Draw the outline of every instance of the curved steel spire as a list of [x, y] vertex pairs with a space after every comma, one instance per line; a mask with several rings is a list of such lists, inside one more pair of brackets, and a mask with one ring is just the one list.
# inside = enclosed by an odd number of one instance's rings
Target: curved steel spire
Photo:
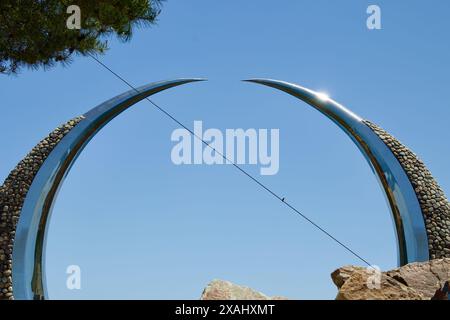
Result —
[[378, 179], [389, 205], [395, 225], [398, 245], [398, 264], [402, 265], [417, 261], [425, 261], [429, 259], [428, 239], [422, 211], [415, 190], [408, 177], [407, 173], [392, 151], [374, 131], [367, 125], [363, 119], [333, 100], [309, 89], [291, 83], [268, 79], [252, 79], [244, 81], [257, 83], [278, 89], [298, 98], [312, 106], [334, 122], [353, 140], [367, 160]]
[[16, 229], [13, 250], [13, 259], [12, 274], [14, 299], [43, 299], [48, 297], [46, 287], [44, 257], [45, 252], [46, 230], [49, 224], [52, 207], [59, 189], [73, 164], [86, 145], [104, 126], [121, 113], [138, 102], [158, 92], [190, 82], [200, 81], [203, 79], [179, 79], [153, 83], [128, 91], [97, 106], [82, 116], [80, 121], [56, 144], [42, 164], [34, 178], [25, 198]]

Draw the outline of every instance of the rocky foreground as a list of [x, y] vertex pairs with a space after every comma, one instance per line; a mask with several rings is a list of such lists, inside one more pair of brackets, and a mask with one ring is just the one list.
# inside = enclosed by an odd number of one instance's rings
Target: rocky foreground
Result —
[[378, 275], [374, 272], [362, 267], [350, 266], [346, 266], [338, 269], [332, 273], [331, 277], [338, 289], [337, 300], [430, 300], [436, 292], [446, 281], [450, 280], [450, 258], [444, 258], [418, 263], [412, 263], [390, 271], [382, 272]]
[[[429, 300], [434, 296], [436, 292], [445, 282], [450, 280], [450, 258], [445, 258], [419, 263], [412, 263], [399, 268], [384, 272], [377, 272], [373, 269], [355, 266], [345, 266], [334, 271], [331, 275], [332, 279], [339, 290], [335, 300]], [[201, 300], [287, 300], [287, 298], [279, 296], [271, 297], [247, 287], [237, 285], [227, 281], [218, 280], [214, 280], [205, 288], [201, 296]]]
[[278, 296], [270, 297], [262, 293], [256, 291], [248, 287], [240, 286], [227, 281], [219, 280], [212, 280], [204, 290], [201, 296], [200, 300], [286, 300], [286, 298]]

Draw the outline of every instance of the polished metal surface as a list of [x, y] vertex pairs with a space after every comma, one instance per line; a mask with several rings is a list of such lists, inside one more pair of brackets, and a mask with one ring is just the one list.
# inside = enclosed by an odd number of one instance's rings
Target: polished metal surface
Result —
[[32, 183], [25, 199], [16, 230], [13, 252], [13, 264], [12, 269], [14, 299], [43, 299], [48, 298], [45, 276], [45, 252], [46, 232], [50, 219], [53, 204], [62, 183], [76, 159], [90, 140], [107, 124], [118, 115], [133, 105], [149, 96], [169, 88], [196, 81], [201, 81], [201, 79], [179, 79], [175, 80], [154, 83], [143, 86], [135, 90], [131, 90], [107, 101], [87, 112], [84, 117], [55, 147], [41, 166]]
[[[14, 299], [48, 299], [45, 276], [45, 253], [46, 231], [50, 220], [52, 207], [60, 187], [76, 159], [91, 139], [107, 124], [118, 115], [136, 103], [155, 93], [183, 84], [202, 80], [200, 79], [180, 79], [169, 81], [154, 83], [127, 92], [103, 103], [86, 113], [83, 118], [55, 147], [41, 166], [32, 183], [25, 199], [16, 230], [13, 251], [13, 263], [12, 270]], [[417, 261], [426, 261], [429, 257], [427, 235], [421, 209], [414, 190], [405, 171], [392, 152], [376, 134], [365, 124], [361, 118], [336, 102], [318, 93], [294, 84], [275, 80], [259, 79], [246, 80], [284, 91], [308, 103], [336, 123], [355, 143], [366, 158], [383, 189], [391, 210], [395, 226], [398, 243], [398, 257], [399, 265]]]
[[384, 191], [385, 196], [388, 202], [396, 229], [396, 233], [398, 245], [398, 264], [402, 265], [412, 262], [429, 260], [429, 254], [427, 234], [421, 208], [414, 189], [405, 171], [388, 146], [365, 124], [361, 118], [343, 106], [322, 94], [291, 83], [276, 80], [264, 79], [245, 80], [275, 88], [285, 92], [304, 101], [325, 115], [340, 127], [356, 144], [370, 165]]

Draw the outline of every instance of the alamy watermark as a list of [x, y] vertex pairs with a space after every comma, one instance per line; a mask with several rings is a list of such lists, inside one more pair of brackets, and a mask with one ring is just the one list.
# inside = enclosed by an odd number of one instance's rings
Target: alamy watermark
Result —
[[[366, 21], [366, 25], [369, 30], [381, 30], [381, 8], [377, 5], [373, 4], [368, 6], [366, 12], [369, 16]], [[66, 19], [66, 27], [72, 30], [77, 29], [77, 30], [81, 29], [81, 8], [77, 5], [71, 5], [66, 8], [66, 13], [71, 15]]]
[[80, 290], [81, 288], [81, 270], [80, 266], [76, 265], [69, 265], [66, 270], [66, 274], [68, 274], [68, 276], [66, 280], [66, 285], [67, 289], [72, 290]]
[[67, 7], [66, 12], [66, 13], [71, 15], [66, 19], [66, 27], [71, 30], [77, 29], [76, 30], [82, 29], [81, 28], [81, 10], [79, 6], [77, 5], [71, 5]]
[[366, 281], [366, 286], [367, 284], [368, 289], [372, 290], [374, 289], [379, 290], [381, 287], [382, 274], [381, 270], [378, 266], [374, 265], [373, 265], [366, 268], [366, 272], [369, 274]]
[[366, 21], [366, 25], [369, 30], [379, 30], [382, 28], [381, 23], [381, 8], [377, 5], [369, 5], [366, 11], [369, 16]]
[[[173, 147], [171, 153], [171, 159], [174, 164], [179, 165], [204, 164], [208, 165], [237, 164], [241, 164], [260, 165], [260, 175], [274, 175], [278, 173], [279, 169], [279, 129], [230, 129], [226, 129], [224, 133], [221, 130], [212, 128], [203, 131], [203, 121], [194, 121], [194, 131], [195, 137], [187, 130], [183, 128], [176, 129], [172, 133], [171, 140], [177, 142]], [[203, 142], [207, 142], [209, 146], [206, 146]]]

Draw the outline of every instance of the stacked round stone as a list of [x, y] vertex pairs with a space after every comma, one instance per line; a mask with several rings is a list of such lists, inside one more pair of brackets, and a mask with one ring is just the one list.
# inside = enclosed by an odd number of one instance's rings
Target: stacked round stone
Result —
[[395, 138], [379, 127], [369, 121], [365, 120], [365, 124], [369, 126], [382, 140], [391, 150], [405, 170], [414, 189], [422, 211], [428, 237], [428, 242], [430, 255], [429, 259], [436, 259], [445, 257], [450, 258], [450, 204], [444, 193], [422, 161], [410, 150], [401, 143]]
[[15, 168], [6, 179], [4, 183], [0, 188], [0, 300], [11, 300], [14, 298], [12, 284], [12, 253], [16, 227], [26, 196], [35, 176], [43, 163], [53, 149], [70, 130], [74, 128], [84, 117], [77, 117], [60, 126], [51, 133], [37, 145], [30, 152]]

